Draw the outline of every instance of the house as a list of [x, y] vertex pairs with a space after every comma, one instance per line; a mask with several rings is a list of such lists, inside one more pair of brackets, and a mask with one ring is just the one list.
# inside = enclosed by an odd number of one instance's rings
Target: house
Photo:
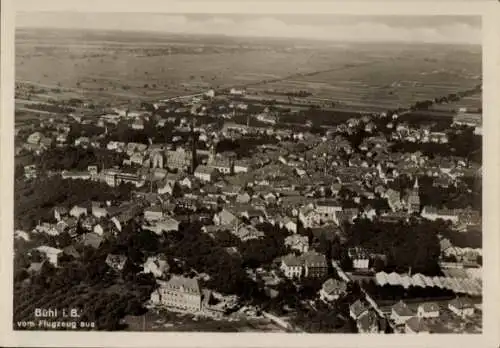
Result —
[[164, 215], [163, 212], [163, 210], [161, 206], [153, 206], [146, 209], [145, 209], [144, 213], [144, 217], [146, 221], [157, 221], [162, 219]]
[[45, 223], [45, 222], [40, 225], [37, 225], [35, 228], [34, 232], [44, 233], [48, 235], [55, 236], [59, 234], [60, 233], [58, 229], [53, 225], [49, 223]]
[[240, 240], [245, 241], [261, 238], [265, 236], [264, 232], [260, 231], [255, 227], [252, 225], [238, 225], [233, 229], [232, 233], [240, 239]]
[[76, 259], [80, 258], [80, 254], [76, 249], [74, 245], [69, 245], [63, 249], [63, 253], [68, 256], [70, 256]]
[[85, 216], [79, 221], [81, 221], [80, 223], [82, 228], [87, 231], [92, 231], [93, 227], [97, 224], [97, 218], [92, 215], [88, 215], [90, 216]]
[[87, 208], [84, 207], [80, 207], [76, 205], [70, 210], [69, 215], [78, 218], [83, 215], [87, 215], [88, 213], [88, 212]]
[[363, 269], [368, 269], [369, 267], [370, 258], [368, 253], [363, 249], [358, 247], [354, 248], [350, 248], [348, 251], [348, 254], [351, 259], [353, 264], [353, 268], [358, 270]]
[[464, 318], [473, 315], [475, 310], [474, 305], [469, 301], [465, 298], [458, 298], [458, 297], [453, 300], [449, 302], [448, 306], [449, 310], [450, 310], [457, 315]]
[[358, 330], [358, 333], [379, 333], [379, 318], [377, 314], [374, 310], [367, 310], [360, 315], [356, 321], [356, 325]]
[[432, 302], [428, 302], [419, 305], [417, 311], [417, 317], [422, 318], [438, 318], [440, 314], [439, 307], [437, 303]]
[[157, 278], [161, 278], [162, 277], [168, 272], [170, 267], [169, 266], [168, 262], [160, 257], [152, 256], [153, 257], [149, 257], [143, 265], [143, 272], [147, 274], [151, 273], [152, 274]]
[[36, 250], [45, 256], [45, 257], [53, 266], [57, 267], [60, 254], [64, 251], [61, 250], [53, 247], [47, 246], [41, 246], [35, 249]]
[[34, 144], [32, 145], [38, 144], [43, 137], [43, 135], [39, 132], [34, 132], [26, 140], [28, 144]]
[[159, 185], [158, 189], [157, 190], [158, 194], [164, 195], [165, 194], [172, 195], [174, 191], [174, 185], [176, 184], [172, 184], [168, 182], [166, 182], [165, 185]]
[[238, 194], [236, 197], [236, 202], [241, 204], [245, 204], [250, 202], [251, 198], [251, 196], [246, 192], [245, 192]]
[[394, 321], [396, 325], [402, 325], [406, 323], [406, 321], [413, 317], [414, 315], [413, 311], [402, 301], [400, 301], [394, 305], [391, 310], [391, 313], [390, 318]]
[[233, 170], [235, 174], [242, 173], [247, 173], [250, 169], [250, 163], [247, 161], [242, 160], [238, 160], [236, 161], [235, 161], [233, 166]]
[[236, 215], [232, 212], [224, 208], [218, 213], [214, 215], [213, 221], [215, 225], [233, 225], [237, 224], [239, 220]]
[[358, 208], [347, 208], [347, 209], [340, 211], [336, 211], [334, 216], [334, 220], [333, 220], [338, 226], [342, 226], [346, 223], [351, 224], [358, 217], [359, 213], [360, 213]]
[[360, 300], [359, 299], [352, 304], [351, 304], [349, 308], [350, 312], [350, 316], [352, 319], [357, 321], [362, 315], [368, 311], [368, 309], [364, 303]]
[[102, 225], [100, 224], [96, 224], [93, 228], [93, 233], [98, 234], [96, 235], [103, 236], [104, 234], [104, 229]]
[[156, 305], [164, 306], [194, 312], [200, 311], [202, 307], [202, 292], [198, 280], [181, 276], [174, 275], [167, 281], [157, 281], [160, 287], [151, 294], [151, 302]]
[[127, 261], [127, 257], [124, 255], [108, 254], [105, 263], [110, 267], [116, 271], [122, 271]]
[[193, 188], [193, 180], [189, 177], [185, 176], [182, 180], [179, 181], [180, 186], [185, 187], [191, 189]]
[[454, 223], [458, 223], [459, 219], [459, 210], [438, 209], [434, 207], [428, 206], [424, 206], [423, 210], [422, 208], [421, 216], [426, 219], [434, 221], [438, 219], [441, 219], [446, 221], [450, 221]]
[[296, 221], [295, 220], [288, 217], [285, 217], [281, 223], [280, 221], [280, 228], [283, 228], [290, 232], [295, 234], [296, 233], [298, 232], [298, 225]]
[[104, 240], [102, 236], [96, 233], [92, 232], [90, 233], [86, 233], [82, 238], [83, 245], [93, 247], [91, 248], [98, 249]]
[[315, 251], [309, 251], [301, 255], [304, 263], [304, 276], [314, 278], [320, 278], [326, 275], [328, 270], [327, 262], [325, 255], [319, 253]]
[[405, 333], [420, 334], [430, 333], [430, 330], [428, 326], [425, 322], [423, 318], [419, 317], [411, 317], [410, 319], [406, 321], [405, 326]]
[[253, 209], [251, 208], [241, 212], [240, 216], [245, 218], [249, 220], [250, 221], [255, 220], [253, 221], [257, 221], [261, 223], [264, 222], [265, 216], [265, 212], [259, 209]]
[[337, 279], [330, 278], [323, 283], [322, 287], [319, 292], [320, 296], [320, 299], [326, 302], [333, 301], [337, 299], [345, 294], [347, 290], [347, 286], [345, 282]]
[[206, 166], [204, 165], [199, 165], [196, 169], [194, 173], [194, 176], [200, 180], [204, 182], [209, 182], [213, 181], [216, 177], [217, 173], [217, 171], [215, 168]]
[[388, 189], [384, 194], [388, 204], [392, 211], [395, 212], [400, 210], [404, 207], [402, 205], [400, 192], [396, 191], [392, 189]]
[[334, 221], [335, 219], [336, 212], [342, 211], [342, 207], [341, 203], [335, 200], [321, 200], [316, 203], [315, 210], [319, 217], [322, 221]]
[[206, 165], [209, 167], [215, 169], [220, 173], [227, 175], [233, 173], [233, 165], [231, 160], [224, 158], [215, 158]]
[[281, 259], [281, 263], [280, 268], [281, 270], [287, 278], [292, 279], [300, 278], [302, 276], [303, 268], [303, 260], [300, 258], [292, 254], [290, 254], [285, 256]]
[[309, 243], [308, 238], [309, 237], [301, 235], [295, 234], [285, 238], [284, 244], [290, 248], [290, 249], [299, 251], [300, 253], [304, 253], [308, 251], [309, 249]]
[[163, 234], [165, 232], [176, 231], [180, 230], [179, 229], [180, 222], [175, 219], [171, 218], [163, 218], [163, 219], [156, 221], [152, 224], [147, 226], [143, 226], [144, 229], [149, 230], [159, 235]]
[[108, 214], [107, 210], [105, 207], [101, 207], [97, 205], [93, 205], [91, 211], [92, 209], [92, 215], [97, 218], [103, 218], [107, 216]]
[[131, 128], [135, 130], [143, 130], [144, 128], [144, 121], [142, 119], [138, 118], [131, 124]]
[[320, 216], [313, 208], [309, 206], [305, 206], [299, 210], [299, 220], [302, 224], [304, 228], [311, 228], [319, 224], [320, 220]]
[[54, 216], [57, 221], [61, 221], [63, 217], [67, 216], [68, 214], [68, 209], [65, 207], [59, 206], [54, 208]]

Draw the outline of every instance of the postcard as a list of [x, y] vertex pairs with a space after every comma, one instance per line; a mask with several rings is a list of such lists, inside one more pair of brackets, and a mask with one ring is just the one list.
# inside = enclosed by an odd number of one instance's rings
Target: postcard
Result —
[[456, 345], [498, 346], [498, 186], [499, 77], [498, 3], [493, 2], [315, 3], [305, 2], [35, 1], [22, 0], [2, 7], [2, 244], [3, 285], [2, 346], [222, 347], [411, 346], [439, 347]]

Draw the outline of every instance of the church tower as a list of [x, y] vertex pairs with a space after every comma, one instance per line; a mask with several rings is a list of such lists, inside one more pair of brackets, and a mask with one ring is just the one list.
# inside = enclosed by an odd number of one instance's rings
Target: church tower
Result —
[[410, 214], [416, 213], [420, 212], [420, 202], [419, 189], [418, 178], [416, 178], [414, 184], [413, 189], [408, 198], [407, 207], [409, 215]]
[[214, 164], [216, 160], [216, 150], [217, 142], [214, 141], [211, 145], [210, 147], [208, 161], [207, 160], [207, 165], [209, 165], [209, 166]]

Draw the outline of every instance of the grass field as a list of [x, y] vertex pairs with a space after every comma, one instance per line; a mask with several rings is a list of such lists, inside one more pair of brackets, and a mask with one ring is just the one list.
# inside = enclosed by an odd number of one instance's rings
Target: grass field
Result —
[[155, 99], [203, 91], [210, 87], [217, 88], [247, 85], [251, 93], [261, 93], [267, 89], [284, 90], [308, 90], [316, 97], [344, 103], [349, 107], [371, 109], [404, 106], [416, 101], [440, 96], [470, 88], [478, 83], [481, 72], [481, 54], [479, 46], [361, 44], [335, 45], [318, 42], [300, 46], [291, 41], [223, 38], [211, 39], [200, 37], [180, 37], [157, 34], [108, 33], [38, 30], [18, 30], [16, 37], [16, 77], [18, 82], [28, 82], [51, 88], [61, 88], [59, 98], [69, 98], [78, 95], [96, 100], [123, 101], [146, 98]]

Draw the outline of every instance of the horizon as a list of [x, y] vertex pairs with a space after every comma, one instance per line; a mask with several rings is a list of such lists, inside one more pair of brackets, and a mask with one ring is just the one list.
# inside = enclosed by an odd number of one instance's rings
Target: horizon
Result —
[[370, 16], [348, 15], [287, 15], [195, 14], [135, 13], [115, 12], [111, 13], [95, 12], [66, 12], [61, 16], [62, 12], [27, 12], [21, 11], [16, 14], [16, 29], [62, 29], [148, 33], [180, 35], [219, 36], [244, 39], [255, 38], [307, 40], [327, 42], [362, 43], [388, 43], [481, 45], [481, 20], [475, 16]]

